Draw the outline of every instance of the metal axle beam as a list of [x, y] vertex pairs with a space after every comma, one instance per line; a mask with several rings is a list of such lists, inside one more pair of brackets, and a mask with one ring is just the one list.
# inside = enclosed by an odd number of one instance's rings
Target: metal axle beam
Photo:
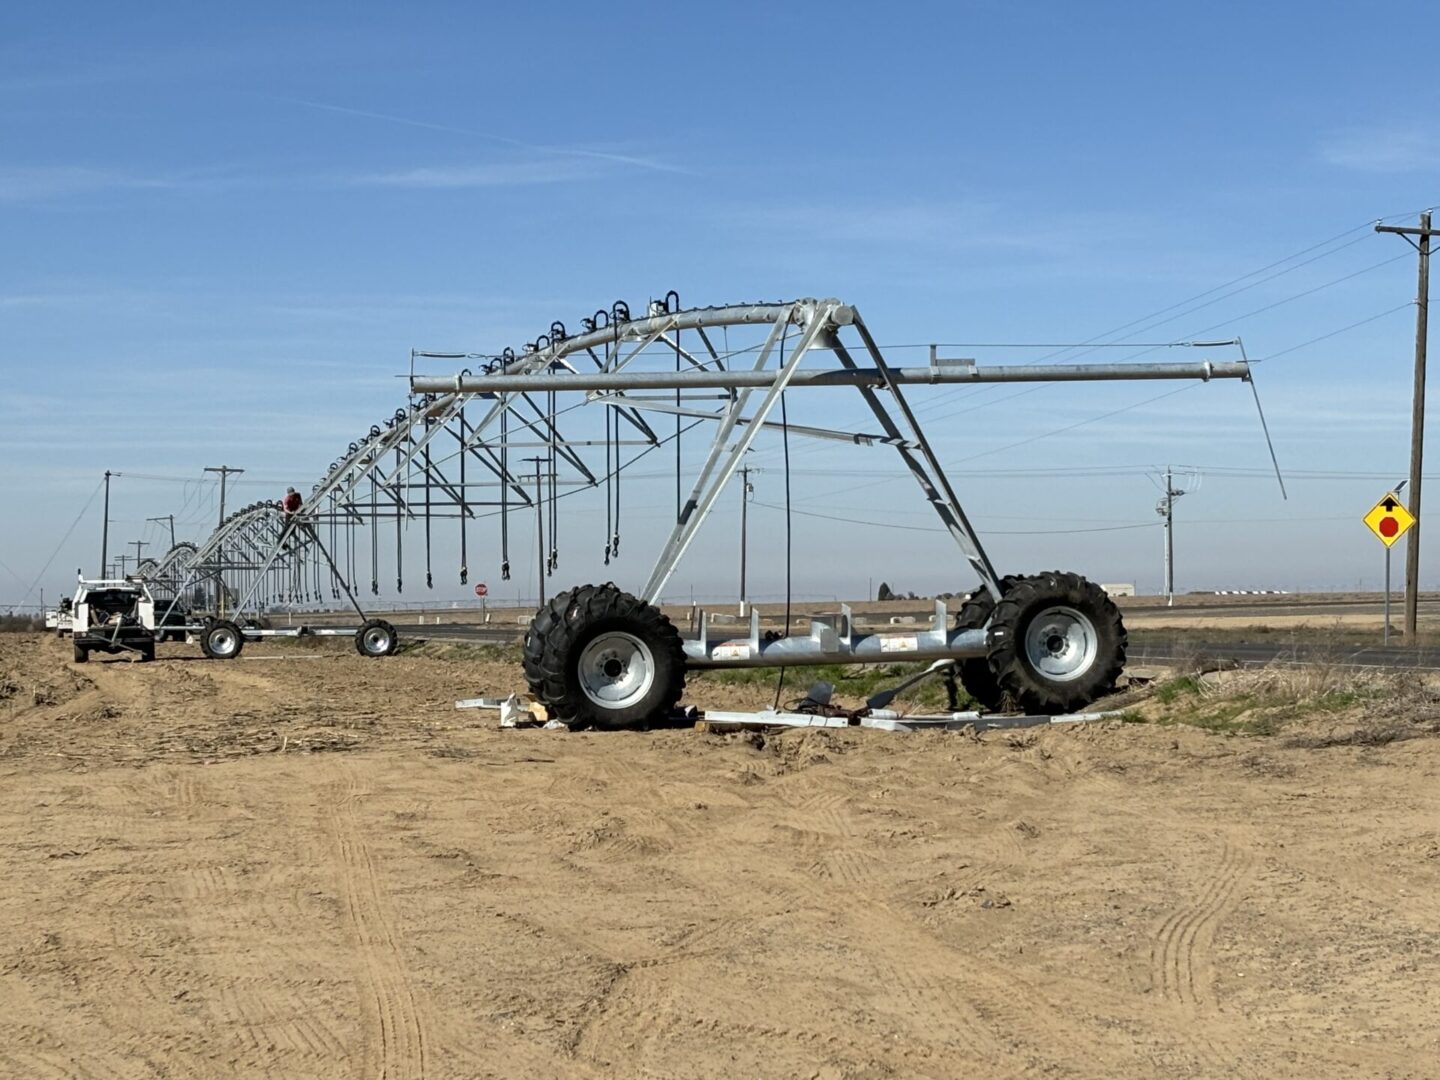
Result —
[[[773, 370], [581, 372], [562, 374], [415, 376], [411, 388], [418, 393], [484, 394], [522, 390], [545, 391], [742, 388], [770, 387], [778, 374]], [[1245, 361], [1181, 363], [1038, 365], [980, 365], [952, 362], [933, 367], [889, 368], [889, 382], [904, 385], [926, 385], [1018, 382], [1052, 382], [1211, 379], [1250, 379], [1250, 365]], [[873, 367], [849, 369], [808, 369], [790, 374], [789, 387], [824, 386], [880, 388], [887, 385], [887, 373]]]

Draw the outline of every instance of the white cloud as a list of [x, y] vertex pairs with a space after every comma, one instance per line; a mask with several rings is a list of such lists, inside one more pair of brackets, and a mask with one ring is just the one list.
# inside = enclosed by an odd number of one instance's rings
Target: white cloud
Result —
[[259, 175], [243, 173], [224, 166], [200, 168], [164, 174], [143, 174], [121, 169], [72, 165], [0, 166], [0, 204], [41, 202], [122, 190], [233, 190], [243, 188], [340, 188], [361, 186], [379, 188], [440, 190], [527, 186], [593, 179], [616, 172], [617, 164], [601, 158], [567, 157], [544, 157], [539, 159], [468, 164], [424, 166], [366, 173], [294, 174]]
[[1320, 157], [1329, 164], [1361, 171], [1383, 173], [1413, 172], [1440, 167], [1440, 138], [1434, 131], [1416, 126], [1389, 125], [1373, 127], [1355, 127], [1338, 130], [1321, 141]]
[[175, 182], [164, 178], [139, 176], [112, 169], [99, 169], [80, 166], [61, 165], [57, 166], [0, 167], [0, 202], [18, 202], [35, 201], [120, 188], [162, 188], [175, 186]]

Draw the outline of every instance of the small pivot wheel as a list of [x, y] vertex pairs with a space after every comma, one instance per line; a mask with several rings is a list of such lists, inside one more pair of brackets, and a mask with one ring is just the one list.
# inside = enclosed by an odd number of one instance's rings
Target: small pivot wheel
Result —
[[1027, 713], [1062, 714], [1079, 710], [1112, 691], [1125, 663], [1127, 635], [1118, 609], [1099, 586], [1076, 574], [1054, 571], [1019, 579], [995, 606], [990, 623], [988, 665], [999, 688]]
[[656, 607], [609, 584], [583, 586], [560, 593], [533, 619], [523, 645], [523, 668], [532, 693], [556, 717], [571, 727], [591, 726], [608, 730], [636, 727], [669, 714], [683, 694], [685, 671], [684, 645], [676, 628]]
[[356, 631], [355, 638], [356, 649], [362, 656], [376, 658], [391, 655], [398, 650], [398, 634], [392, 624], [382, 619], [371, 619], [366, 622]]
[[211, 659], [229, 660], [238, 657], [243, 649], [244, 637], [239, 627], [230, 620], [220, 619], [208, 623], [201, 635], [200, 642], [204, 655]]

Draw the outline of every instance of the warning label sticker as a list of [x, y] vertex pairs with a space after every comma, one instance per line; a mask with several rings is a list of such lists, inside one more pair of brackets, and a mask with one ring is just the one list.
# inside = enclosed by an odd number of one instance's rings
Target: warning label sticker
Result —
[[881, 637], [881, 653], [902, 652], [912, 652], [918, 650], [918, 640], [916, 636], [910, 635], [886, 635]]
[[751, 650], [748, 642], [727, 642], [716, 645], [712, 651], [712, 658], [716, 660], [745, 660], [751, 656]]

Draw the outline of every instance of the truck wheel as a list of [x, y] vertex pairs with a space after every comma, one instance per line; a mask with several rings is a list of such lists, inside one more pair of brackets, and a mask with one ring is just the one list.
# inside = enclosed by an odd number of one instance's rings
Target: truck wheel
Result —
[[84, 663], [88, 661], [88, 650], [80, 645], [73, 646], [73, 658], [75, 663]]
[[201, 636], [200, 641], [203, 653], [207, 658], [228, 660], [238, 657], [243, 649], [244, 637], [238, 626], [233, 621], [221, 619], [208, 623]]
[[[955, 661], [961, 683], [968, 694], [986, 711], [1000, 711], [1006, 706], [1005, 695], [990, 667], [987, 657], [981, 656]], [[996, 602], [981, 582], [964, 603], [956, 616], [955, 629], [960, 630], [983, 628], [989, 620]], [[1002, 596], [1008, 592], [1020, 578], [1011, 574], [1000, 580]]]
[[140, 647], [140, 656], [142, 662], [151, 662], [155, 660], [156, 645], [153, 643]]
[[583, 586], [563, 592], [537, 614], [526, 635], [522, 655], [525, 675], [535, 697], [563, 722], [573, 727], [592, 726], [609, 730], [635, 727], [671, 712], [684, 690], [685, 660], [682, 641], [676, 628], [656, 607], [609, 584]]
[[370, 619], [355, 633], [355, 644], [358, 652], [365, 657], [377, 658], [393, 654], [398, 646], [398, 636], [393, 626], [384, 619]]
[[1100, 587], [1075, 574], [1054, 571], [1019, 579], [996, 606], [990, 630], [988, 665], [999, 687], [1029, 714], [1062, 714], [1081, 709], [1112, 690], [1125, 662], [1127, 635], [1118, 609]]

